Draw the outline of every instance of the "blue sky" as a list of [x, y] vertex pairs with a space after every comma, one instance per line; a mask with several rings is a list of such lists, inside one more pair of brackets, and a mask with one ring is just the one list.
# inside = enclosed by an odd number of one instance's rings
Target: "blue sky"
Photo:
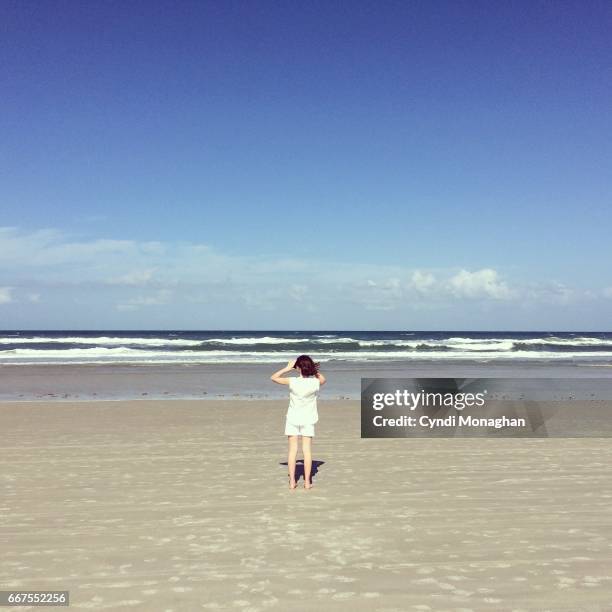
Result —
[[94, 328], [611, 329], [612, 109], [612, 5], [607, 2], [316, 2], [312, 3], [232, 2], [1, 2], [0, 6], [0, 328]]

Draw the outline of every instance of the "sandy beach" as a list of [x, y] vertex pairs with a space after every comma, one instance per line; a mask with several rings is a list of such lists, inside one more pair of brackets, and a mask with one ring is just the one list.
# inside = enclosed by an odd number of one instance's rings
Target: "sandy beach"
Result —
[[612, 474], [608, 439], [359, 439], [359, 402], [322, 401], [314, 457], [319, 464], [312, 491], [288, 490], [283, 425], [285, 401], [142, 401], [126, 402], [28, 402], [0, 404], [3, 437], [0, 584], [2, 589], [69, 590], [71, 608], [101, 610], [348, 610], [388, 612], [410, 610], [542, 610], [603, 611], [612, 609]]

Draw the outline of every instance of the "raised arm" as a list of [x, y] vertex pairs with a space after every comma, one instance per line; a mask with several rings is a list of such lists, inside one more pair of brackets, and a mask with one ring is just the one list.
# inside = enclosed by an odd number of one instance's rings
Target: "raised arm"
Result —
[[320, 382], [320, 385], [324, 385], [326, 381], [326, 379], [324, 375], [320, 372], [318, 372], [317, 375], [316, 375]]
[[272, 381], [278, 384], [287, 385], [289, 384], [289, 378], [284, 378], [283, 375], [289, 372], [294, 369], [295, 365], [295, 359], [293, 359], [288, 362], [286, 366], [273, 374], [270, 378]]

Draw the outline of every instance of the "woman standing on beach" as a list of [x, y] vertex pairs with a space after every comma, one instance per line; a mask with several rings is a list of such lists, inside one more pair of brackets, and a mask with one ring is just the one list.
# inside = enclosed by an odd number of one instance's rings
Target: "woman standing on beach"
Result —
[[[312, 464], [312, 439], [314, 435], [314, 424], [318, 421], [317, 398], [320, 387], [327, 381], [318, 369], [320, 364], [314, 362], [308, 355], [301, 355], [295, 360], [290, 360], [286, 366], [272, 375], [270, 379], [276, 383], [289, 386], [289, 405], [286, 417], [285, 433], [288, 437], [288, 460], [290, 489], [295, 489], [297, 485], [295, 477], [298, 446], [298, 437], [302, 437], [302, 447], [304, 458], [304, 488], [309, 490], [312, 486], [311, 478]], [[299, 376], [285, 378], [283, 375], [295, 369], [299, 372]]]

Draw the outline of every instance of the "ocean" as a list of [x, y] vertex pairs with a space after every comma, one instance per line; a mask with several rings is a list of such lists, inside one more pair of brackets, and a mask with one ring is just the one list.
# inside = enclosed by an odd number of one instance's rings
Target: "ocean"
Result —
[[67, 330], [63, 331], [0, 331], [0, 364], [74, 364], [253, 364], [280, 363], [305, 352], [320, 362], [405, 362], [464, 361], [482, 363], [493, 361], [510, 362], [530, 362], [607, 364], [612, 363], [612, 332], [541, 332], [377, 331], [165, 331], [82, 331]]

